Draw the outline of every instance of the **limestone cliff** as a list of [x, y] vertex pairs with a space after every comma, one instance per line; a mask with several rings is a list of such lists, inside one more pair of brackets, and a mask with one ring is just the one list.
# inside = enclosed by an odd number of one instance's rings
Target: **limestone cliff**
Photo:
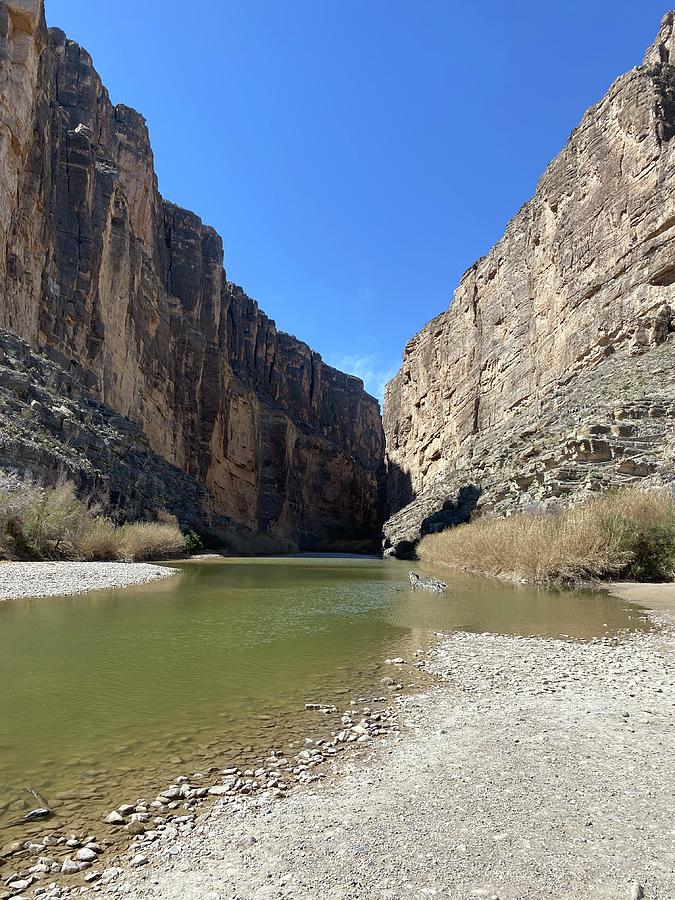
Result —
[[[386, 389], [384, 410], [390, 519], [384, 527], [388, 545], [416, 540], [421, 532], [466, 519], [476, 504], [483, 511], [503, 512], [658, 473], [665, 479], [673, 477], [673, 459], [663, 455], [673, 434], [672, 374], [675, 289], [675, 60], [674, 13], [669, 13], [642, 64], [616, 80], [600, 103], [589, 109], [561, 152], [544, 173], [531, 200], [513, 217], [500, 241], [465, 273], [448, 310], [431, 321], [405, 348], [402, 367]], [[656, 378], [648, 382], [642, 398], [639, 382], [630, 376], [637, 356], [664, 343]], [[613, 384], [606, 384], [602, 404], [593, 405], [593, 371], [615, 356]], [[621, 412], [623, 399], [642, 406], [638, 431], [632, 415]], [[653, 443], [649, 419], [669, 417]], [[625, 461], [646, 456], [643, 466]], [[589, 438], [604, 444], [595, 453]]]
[[159, 194], [147, 129], [141, 114], [123, 105], [113, 106], [87, 52], [56, 29], [47, 30], [41, 0], [3, 0], [0, 9], [0, 324], [49, 354], [100, 400], [141, 427], [153, 451], [206, 486], [213, 511], [232, 522], [295, 540], [302, 546], [324, 546], [346, 538], [371, 538], [379, 532], [383, 439], [377, 401], [365, 393], [361, 381], [329, 367], [307, 345], [279, 331], [244, 292], [225, 278], [221, 237], [192, 213], [165, 202]]

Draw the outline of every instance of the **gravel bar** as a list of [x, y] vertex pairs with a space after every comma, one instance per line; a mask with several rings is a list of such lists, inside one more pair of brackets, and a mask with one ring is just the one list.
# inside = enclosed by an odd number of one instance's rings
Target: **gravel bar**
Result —
[[155, 842], [154, 847], [114, 890], [147, 900], [250, 900], [351, 900], [355, 898], [490, 898], [502, 900], [626, 900], [675, 898], [675, 805], [673, 771], [675, 755], [675, 631], [665, 622], [663, 630], [586, 643], [457, 633], [446, 638], [423, 664], [440, 678], [438, 685], [424, 694], [400, 700], [403, 737], [388, 735], [360, 753], [345, 755], [332, 764], [332, 777], [260, 806], [229, 804], [200, 817], [193, 831], [181, 841], [168, 834]]
[[133, 585], [168, 577], [177, 573], [177, 569], [152, 564], [115, 562], [8, 562], [0, 564], [0, 600], [78, 594], [99, 589], [108, 589]]

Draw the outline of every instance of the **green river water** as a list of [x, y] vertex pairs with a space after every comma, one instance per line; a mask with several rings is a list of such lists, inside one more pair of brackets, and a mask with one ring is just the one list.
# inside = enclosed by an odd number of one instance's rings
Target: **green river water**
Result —
[[[180, 563], [181, 575], [146, 585], [79, 596], [0, 602], [0, 827], [36, 804], [22, 789], [35, 787], [57, 812], [51, 826], [85, 827], [115, 806], [142, 796], [151, 798], [177, 774], [248, 761], [275, 746], [285, 748], [328, 729], [324, 716], [304, 711], [305, 702], [336, 703], [343, 710], [353, 697], [382, 695], [381, 677], [392, 668], [383, 664], [384, 658], [401, 655], [409, 661], [436, 631], [458, 629], [585, 639], [648, 626], [639, 609], [602, 594], [539, 591], [470, 578], [449, 578], [449, 589], [443, 596], [406, 590], [409, 564], [368, 558], [290, 558], [206, 560]], [[408, 669], [406, 683], [420, 681], [415, 669]]]

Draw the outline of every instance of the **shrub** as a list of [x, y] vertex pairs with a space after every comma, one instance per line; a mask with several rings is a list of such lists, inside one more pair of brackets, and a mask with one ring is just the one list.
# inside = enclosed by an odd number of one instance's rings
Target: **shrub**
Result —
[[157, 522], [140, 522], [123, 524], [119, 529], [118, 557], [126, 561], [138, 561], [176, 557], [186, 552], [186, 540], [177, 525], [173, 524]]
[[[175, 518], [166, 515], [161, 522], [127, 524], [119, 527], [78, 498], [73, 484], [63, 480], [52, 486], [40, 485], [28, 477], [5, 473], [0, 475], [0, 558], [110, 560], [120, 559], [134, 561], [178, 556], [186, 551], [189, 539], [182, 534]], [[192, 546], [200, 539], [192, 531]]]
[[72, 555], [79, 536], [91, 519], [91, 514], [85, 504], [77, 498], [73, 483], [62, 481], [52, 488], [42, 488], [32, 494], [28, 501], [24, 511], [22, 532], [27, 546], [35, 556], [46, 558]]
[[675, 569], [675, 526], [671, 524], [644, 524], [638, 528], [631, 522], [632, 527], [629, 533], [627, 541], [632, 557], [625, 571], [621, 574], [630, 580], [641, 581], [667, 581], [672, 580]]
[[675, 499], [668, 491], [647, 491], [631, 488], [610, 493], [555, 513], [518, 514], [505, 518], [482, 519], [423, 538], [418, 549], [419, 559], [473, 572], [535, 582], [573, 582], [593, 578], [622, 577], [640, 580], [670, 580], [675, 569]]
[[203, 552], [204, 548], [204, 545], [199, 534], [190, 528], [183, 529], [183, 535], [185, 543], [185, 551], [189, 554], [195, 554]]
[[9, 474], [0, 478], [0, 555], [7, 557], [50, 558], [69, 557], [75, 554], [74, 548], [80, 533], [88, 524], [91, 514], [85, 504], [77, 498], [74, 487], [70, 482], [60, 481], [53, 487], [46, 487], [38, 484], [31, 479]]
[[29, 503], [34, 501], [35, 495], [40, 489], [32, 480], [23, 478], [13, 473], [0, 473], [0, 556], [7, 558], [26, 555], [27, 550], [22, 532], [25, 509]]
[[96, 516], [79, 536], [76, 545], [76, 550], [79, 557], [85, 561], [114, 560], [118, 558], [120, 548], [119, 531], [110, 520], [102, 516]]

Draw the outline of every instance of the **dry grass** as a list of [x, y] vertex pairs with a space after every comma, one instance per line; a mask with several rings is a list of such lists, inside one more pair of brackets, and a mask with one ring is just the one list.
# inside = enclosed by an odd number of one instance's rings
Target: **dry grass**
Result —
[[165, 516], [162, 522], [134, 523], [116, 526], [108, 519], [98, 514], [96, 509], [78, 498], [73, 483], [61, 481], [54, 486], [43, 486], [29, 478], [5, 474], [0, 476], [0, 559], [63, 559], [136, 561], [174, 557], [186, 552], [186, 539], [174, 518]]
[[186, 549], [186, 540], [177, 525], [170, 523], [155, 522], [141, 523], [126, 523], [118, 529], [119, 535], [118, 558], [129, 561], [138, 561], [177, 557], [184, 553]]
[[162, 522], [130, 523], [117, 527], [105, 517], [96, 517], [79, 536], [76, 545], [77, 558], [88, 560], [118, 560], [134, 562], [178, 557], [186, 552], [186, 539], [176, 524]]
[[540, 583], [555, 582], [567, 583], [596, 578], [626, 577], [638, 580], [672, 580], [675, 564], [675, 500], [670, 492], [626, 489], [598, 497], [557, 513], [539, 514], [517, 514], [507, 518], [483, 519], [422, 538], [417, 553], [422, 560], [472, 572]]
[[91, 521], [88, 527], [81, 532], [77, 539], [75, 546], [76, 555], [81, 559], [87, 561], [105, 561], [119, 559], [119, 529], [108, 519], [102, 516], [98, 516]]

